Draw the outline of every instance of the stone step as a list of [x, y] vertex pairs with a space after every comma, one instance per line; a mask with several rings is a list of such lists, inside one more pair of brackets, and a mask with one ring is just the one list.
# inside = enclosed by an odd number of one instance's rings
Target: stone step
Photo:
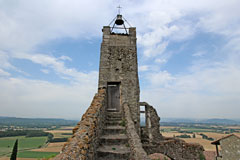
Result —
[[97, 155], [99, 159], [101, 158], [114, 160], [116, 159], [120, 159], [129, 160], [130, 154], [130, 148], [123, 144], [119, 145], [103, 145], [99, 146], [99, 148], [97, 150]]
[[104, 119], [109, 120], [122, 120], [123, 118], [119, 116], [120, 117], [114, 117], [106, 116], [106, 118]]
[[108, 118], [122, 118], [122, 115], [121, 114], [111, 115], [113, 114], [109, 114], [105, 116]]
[[120, 112], [115, 109], [113, 107], [112, 109], [109, 108], [105, 111], [110, 112]]
[[103, 128], [103, 133], [104, 135], [115, 134], [125, 134], [126, 132], [125, 127], [117, 125], [111, 126], [113, 125], [109, 126], [105, 126], [105, 128]]
[[106, 114], [108, 115], [109, 114], [114, 115], [118, 115], [123, 113], [121, 112], [108, 112], [107, 110]]
[[128, 137], [124, 134], [116, 134], [114, 135], [104, 135], [100, 137], [100, 144], [104, 144], [107, 145], [105, 144], [112, 145], [126, 144], [127, 145], [128, 143]]
[[121, 121], [123, 119], [119, 117], [113, 117], [109, 118], [111, 117], [106, 117], [106, 121]]
[[109, 126], [110, 125], [121, 125], [122, 123], [122, 121], [115, 120], [113, 121], [107, 121], [106, 120], [105, 125]]

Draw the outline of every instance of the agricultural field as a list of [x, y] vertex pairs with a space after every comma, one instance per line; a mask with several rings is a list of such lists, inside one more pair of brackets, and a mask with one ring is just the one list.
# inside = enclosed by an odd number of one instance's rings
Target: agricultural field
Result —
[[[8, 159], [11, 154], [13, 146], [17, 138], [18, 140], [18, 160], [36, 160], [44, 158], [51, 158], [57, 155], [61, 150], [65, 142], [47, 143], [48, 136], [36, 137], [14, 136], [16, 137], [8, 137], [0, 138], [0, 160], [4, 160]], [[66, 127], [62, 127], [55, 130], [45, 130], [45, 132], [48, 132], [53, 134], [55, 139], [56, 138], [66, 138], [71, 137], [72, 129], [74, 127], [70, 127], [68, 126]]]
[[39, 148], [37, 149], [33, 149], [30, 151], [45, 152], [60, 152], [62, 148], [65, 143], [66, 142], [57, 142], [55, 143], [50, 143], [46, 146], [48, 147]]
[[20, 152], [18, 155], [19, 158], [37, 158], [35, 159], [42, 158], [52, 158], [56, 156], [56, 155], [60, 153], [58, 152], [41, 152], [27, 151], [23, 151], [25, 152]]
[[0, 138], [0, 157], [5, 155], [9, 155], [9, 153], [11, 153], [13, 146], [16, 140], [17, 138], [18, 140], [18, 151], [25, 150], [36, 148], [40, 148], [44, 146], [47, 139], [47, 137], [33, 137], [27, 138], [23, 136], [15, 136], [17, 137], [12, 137]]
[[68, 137], [66, 138], [71, 137], [72, 131], [73, 130], [60, 129], [56, 129], [58, 130], [53, 130], [45, 131], [51, 133], [54, 135], [54, 138], [63, 138]]
[[[192, 126], [188, 128], [187, 126], [182, 126], [184, 127], [178, 126], [161, 126], [161, 132], [163, 136], [168, 137], [178, 137], [189, 143], [198, 143], [202, 145], [206, 151], [215, 151], [216, 149], [216, 147], [210, 143], [213, 142], [213, 141], [221, 138], [233, 133], [237, 135], [240, 135], [239, 131], [240, 127], [240, 126], [203, 126], [202, 128], [198, 126], [196, 127]], [[230, 133], [227, 131], [233, 129], [237, 132], [232, 132]], [[182, 136], [185, 135], [189, 136], [189, 138], [182, 138]], [[220, 132], [219, 129], [219, 128], [223, 128], [224, 131]], [[204, 138], [203, 139], [203, 134], [206, 137]], [[195, 135], [195, 139], [194, 137]]]

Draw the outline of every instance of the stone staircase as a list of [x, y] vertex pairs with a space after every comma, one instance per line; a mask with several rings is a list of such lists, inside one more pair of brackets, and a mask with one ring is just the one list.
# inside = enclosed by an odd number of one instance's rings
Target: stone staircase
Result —
[[130, 158], [130, 150], [128, 142], [128, 139], [126, 135], [125, 123], [126, 123], [123, 118], [121, 113], [113, 110], [108, 110], [106, 114], [105, 127], [104, 129], [103, 127], [103, 134], [100, 138], [100, 144], [97, 150], [97, 154], [98, 160], [129, 160]]

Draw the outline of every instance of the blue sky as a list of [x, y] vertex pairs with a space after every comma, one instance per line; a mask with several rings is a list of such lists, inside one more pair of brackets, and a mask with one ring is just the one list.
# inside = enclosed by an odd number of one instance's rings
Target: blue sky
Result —
[[137, 27], [137, 40], [139, 73], [141, 92], [141, 101], [146, 101], [155, 107], [161, 117], [208, 118], [239, 118], [240, 108], [240, 12], [240, 1], [236, 0], [203, 0], [198, 2], [191, 0], [121, 0], [116, 1], [104, 0], [100, 1], [94, 0], [83, 1], [75, 0], [44, 0], [38, 1], [16, 0], [0, 0], [0, 116], [35, 117], [45, 117], [75, 119], [80, 119], [81, 115], [85, 112], [97, 90], [100, 49], [102, 34], [101, 30], [103, 26], [108, 25], [117, 13], [117, 6], [121, 3], [123, 15], [131, 25]]

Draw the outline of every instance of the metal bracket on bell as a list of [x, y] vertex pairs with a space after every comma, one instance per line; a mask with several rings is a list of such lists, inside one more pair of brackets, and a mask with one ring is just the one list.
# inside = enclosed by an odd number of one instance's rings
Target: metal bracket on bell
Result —
[[131, 26], [124, 17], [120, 14], [118, 14], [111, 22], [109, 25], [110, 27], [113, 22], [113, 26], [111, 28], [111, 33], [115, 33], [113, 31], [113, 29], [124, 29], [127, 35], [128, 33], [128, 29], [130, 29], [126, 27], [124, 22], [126, 22], [129, 26], [130, 28]]

